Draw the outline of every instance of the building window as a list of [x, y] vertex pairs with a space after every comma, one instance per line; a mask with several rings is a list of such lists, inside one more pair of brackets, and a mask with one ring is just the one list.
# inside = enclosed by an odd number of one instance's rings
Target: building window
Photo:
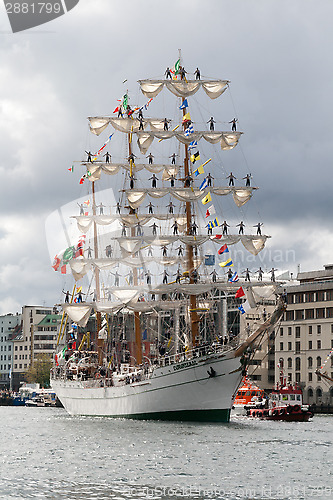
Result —
[[321, 325], [317, 325], [317, 334], [321, 334]]
[[300, 353], [300, 343], [298, 340], [295, 344], [295, 349], [296, 353]]
[[292, 374], [290, 373], [288, 373], [288, 382], [292, 382]]
[[295, 375], [295, 379], [298, 384], [300, 381], [300, 375], [301, 375], [298, 371]]
[[18, 346], [16, 344], [15, 346], [15, 351], [19, 350], [18, 349]]
[[321, 340], [317, 340], [317, 349], [321, 349]]
[[280, 342], [280, 351], [283, 351], [283, 342]]
[[294, 319], [294, 311], [292, 310], [288, 311], [286, 313], [286, 321], [293, 321]]
[[301, 369], [301, 359], [300, 357], [296, 357], [295, 360], [295, 365], [296, 365], [295, 367], [296, 371], [300, 371]]
[[313, 349], [312, 348], [312, 341], [309, 341], [308, 345], [309, 343], [309, 350]]
[[314, 309], [306, 309], [305, 312], [305, 318], [308, 319], [314, 319]]
[[292, 349], [292, 343], [290, 342], [288, 342], [288, 351], [291, 351]]
[[313, 378], [312, 380], [312, 374], [310, 371], [308, 374], [308, 381], [311, 382], [312, 382]]
[[308, 368], [312, 368], [313, 364], [313, 359], [312, 357], [308, 357]]
[[289, 357], [287, 360], [287, 368], [290, 369], [292, 368], [292, 358]]
[[317, 309], [316, 310], [316, 317], [317, 319], [321, 319], [325, 318], [325, 308], [319, 308]]
[[292, 334], [292, 328], [290, 327], [288, 327], [288, 335], [291, 336]]
[[317, 374], [317, 381], [320, 382], [321, 381], [321, 377], [320, 374]]
[[319, 355], [316, 359], [317, 363], [317, 367], [321, 367], [321, 358]]
[[326, 301], [330, 301], [333, 300], [333, 291], [331, 290], [327, 291], [326, 292]]
[[311, 335], [312, 333], [312, 325], [309, 325], [308, 330], [308, 334]]
[[304, 310], [296, 310], [295, 313], [295, 320], [303, 320], [304, 318]]
[[300, 328], [301, 327], [297, 326], [295, 332], [295, 336], [296, 338], [300, 338]]
[[311, 398], [313, 397], [313, 390], [314, 389], [310, 388], [308, 390], [308, 397]]
[[333, 318], [333, 308], [331, 307], [327, 308], [326, 309], [326, 318]]
[[[280, 331], [280, 336], [283, 336], [283, 329], [281, 326]], [[333, 331], [333, 325], [331, 325], [332, 327], [332, 333]]]
[[315, 293], [313, 292], [306, 292], [305, 295], [305, 302], [314, 302], [315, 297]]
[[317, 301], [325, 301], [325, 291], [317, 291]]
[[303, 293], [296, 293], [295, 296], [295, 303], [303, 303]]

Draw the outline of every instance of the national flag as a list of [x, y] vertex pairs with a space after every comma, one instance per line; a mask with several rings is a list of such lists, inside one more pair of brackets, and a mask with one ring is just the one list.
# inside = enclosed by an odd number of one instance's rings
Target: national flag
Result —
[[198, 146], [198, 142], [196, 141], [192, 141], [188, 146], [188, 150], [190, 150], [197, 147]]
[[207, 254], [206, 256], [205, 254], [205, 260], [204, 265], [207, 266], [211, 266], [215, 265], [215, 255], [211, 255]]
[[191, 121], [190, 113], [189, 112], [187, 113], [183, 116], [182, 122], [183, 124], [188, 122]]
[[68, 169], [68, 171], [73, 172], [74, 170], [74, 166], [72, 166], [72, 167]]
[[175, 74], [173, 75], [177, 75], [179, 74], [180, 60], [179, 58], [174, 65], [173, 70], [170, 70]]
[[83, 175], [80, 180], [79, 183], [79, 184], [83, 184], [84, 181], [86, 177], [87, 176]]
[[250, 305], [249, 305], [248, 301], [246, 301], [237, 308], [240, 310], [241, 314], [245, 314], [249, 309], [251, 309]]
[[208, 185], [207, 179], [204, 179], [204, 180], [201, 184], [199, 188], [200, 191], [204, 190]]
[[211, 195], [210, 192], [201, 200], [203, 205], [204, 205], [212, 201]]
[[227, 244], [225, 244], [218, 250], [218, 254], [221, 255], [224, 253], [229, 253], [229, 248], [228, 250]]
[[113, 112], [114, 113], [115, 113], [119, 112], [120, 108], [120, 106], [117, 106]]
[[90, 199], [87, 200], [83, 202], [86, 206], [90, 206]]
[[192, 163], [194, 164], [197, 160], [200, 160], [200, 154], [198, 150], [197, 152], [192, 155], [191, 156], [190, 158]]
[[188, 107], [188, 103], [187, 99], [184, 99], [184, 100], [179, 108], [180, 110], [181, 108], [181, 110], [186, 108]]
[[230, 257], [227, 261], [220, 263], [219, 264], [220, 267], [232, 267], [234, 265], [231, 258]]
[[237, 273], [236, 271], [228, 281], [231, 282], [235, 282], [239, 281], [239, 278]]
[[245, 294], [245, 293], [242, 287], [240, 287], [237, 291], [235, 295], [235, 298], [240, 298], [246, 295]]
[[60, 265], [61, 261], [61, 259], [56, 255], [54, 259], [52, 267], [53, 267], [55, 271], [57, 271]]
[[193, 172], [195, 176], [197, 176], [204, 173], [204, 169], [202, 165], [201, 165], [197, 168], [199, 169], [197, 169]]
[[194, 128], [192, 124], [190, 124], [186, 129], [184, 133], [186, 137], [187, 135], [187, 137], [190, 136], [193, 132], [194, 134]]
[[76, 290], [77, 292], [78, 293], [82, 292], [82, 286], [78, 287], [77, 288]]
[[66, 264], [62, 266], [61, 269], [61, 274], [66, 274], [67, 270], [67, 268]]
[[127, 110], [128, 104], [128, 96], [126, 93], [123, 97], [123, 99], [122, 106], [125, 111]]
[[215, 210], [215, 209], [214, 205], [212, 205], [207, 209], [205, 217], [206, 218], [216, 213]]

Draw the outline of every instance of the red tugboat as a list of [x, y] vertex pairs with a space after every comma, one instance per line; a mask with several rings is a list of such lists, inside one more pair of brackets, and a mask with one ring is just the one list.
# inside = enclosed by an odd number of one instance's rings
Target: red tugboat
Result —
[[290, 385], [287, 385], [281, 369], [280, 376], [280, 383], [277, 384], [277, 388], [273, 391], [265, 402], [257, 405], [255, 408], [251, 407], [247, 407], [247, 416], [257, 418], [268, 420], [295, 421], [308, 421], [313, 415], [308, 405], [303, 405], [302, 396], [302, 390], [295, 384], [294, 386]]

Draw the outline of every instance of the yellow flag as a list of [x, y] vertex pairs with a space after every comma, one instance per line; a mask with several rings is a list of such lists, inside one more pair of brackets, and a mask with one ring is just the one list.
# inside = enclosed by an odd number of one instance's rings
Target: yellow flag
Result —
[[205, 205], [209, 202], [213, 201], [212, 200], [210, 192], [202, 199], [202, 204]]
[[182, 124], [183, 123], [187, 121], [191, 121], [190, 113], [189, 112], [187, 113], [183, 116]]
[[81, 287], [77, 287], [77, 293], [81, 292], [82, 290], [82, 285]]

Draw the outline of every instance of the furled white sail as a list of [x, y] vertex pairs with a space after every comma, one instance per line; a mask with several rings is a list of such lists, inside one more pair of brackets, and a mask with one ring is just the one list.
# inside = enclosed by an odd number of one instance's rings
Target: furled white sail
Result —
[[195, 94], [201, 86], [208, 96], [212, 99], [219, 97], [226, 89], [229, 82], [226, 80], [214, 80], [210, 81], [204, 80], [140, 80], [139, 82], [141, 90], [145, 96], [149, 98], [157, 96], [162, 90], [164, 86], [171, 92], [178, 97], [187, 97]]
[[84, 304], [80, 303], [81, 304], [64, 304], [63, 307], [64, 312], [78, 325], [82, 327], [85, 327], [92, 311], [92, 305], [88, 304]]

